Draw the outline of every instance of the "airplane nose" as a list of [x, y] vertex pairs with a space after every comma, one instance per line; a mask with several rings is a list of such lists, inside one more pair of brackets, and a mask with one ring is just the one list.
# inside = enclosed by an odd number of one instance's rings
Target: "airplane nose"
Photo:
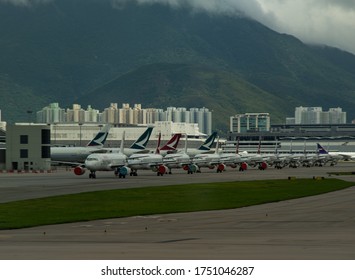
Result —
[[92, 161], [86, 160], [85, 162], [85, 166], [87, 169], [91, 169], [96, 168], [97, 164], [97, 163], [96, 161]]
[[92, 163], [91, 162], [86, 160], [85, 163], [86, 168], [90, 169], [92, 167]]

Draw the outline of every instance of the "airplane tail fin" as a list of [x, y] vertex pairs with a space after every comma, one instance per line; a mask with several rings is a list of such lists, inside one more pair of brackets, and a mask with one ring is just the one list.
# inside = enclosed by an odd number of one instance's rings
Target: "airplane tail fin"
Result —
[[318, 154], [328, 154], [328, 151], [318, 143], [317, 144], [317, 150]]
[[187, 147], [188, 142], [187, 138], [188, 140], [187, 134], [186, 132], [185, 136], [185, 140], [184, 153], [187, 154]]
[[180, 139], [182, 135], [181, 133], [176, 133], [178, 134], [174, 134], [172, 138], [161, 148], [160, 147], [160, 151], [175, 151], [179, 142]]
[[209, 151], [211, 148], [217, 136], [217, 132], [213, 132], [205, 141], [198, 149], [198, 150], [203, 151]]
[[108, 124], [106, 124], [102, 130], [98, 132], [96, 136], [87, 144], [87, 146], [92, 147], [98, 146], [102, 147], [104, 145], [109, 133], [110, 127], [112, 127]]
[[161, 134], [160, 132], [158, 138], [157, 147], [155, 153], [158, 154], [160, 154], [160, 150], [159, 146], [160, 148], [161, 138]]
[[145, 131], [130, 147], [132, 149], [145, 150], [147, 144], [151, 135], [153, 128], [152, 126], [149, 126]]
[[215, 154], [219, 154], [219, 137], [217, 137], [217, 144], [216, 145]]
[[124, 147], [125, 135], [125, 131], [123, 131], [121, 143], [120, 148], [120, 153], [123, 154], [124, 154]]

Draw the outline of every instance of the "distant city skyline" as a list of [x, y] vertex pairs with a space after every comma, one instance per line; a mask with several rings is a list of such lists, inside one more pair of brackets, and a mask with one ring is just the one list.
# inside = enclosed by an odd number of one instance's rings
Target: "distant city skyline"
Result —
[[110, 106], [106, 108], [101, 112], [89, 105], [85, 111], [80, 104], [73, 104], [71, 108], [64, 109], [59, 106], [59, 103], [51, 103], [36, 113], [36, 122], [41, 123], [53, 124], [64, 123], [76, 123], [80, 124], [91, 123], [107, 123], [115, 125], [125, 124], [134, 125], [142, 124], [145, 125], [153, 124], [159, 121], [166, 121], [192, 123], [197, 123], [200, 131], [203, 133], [208, 135], [212, 133], [212, 112], [207, 108], [192, 108], [188, 109], [184, 107], [169, 107], [165, 110], [158, 108], [142, 108], [141, 104], [135, 104], [132, 108], [129, 103], [123, 103], [120, 108], [117, 103], [110, 103]]

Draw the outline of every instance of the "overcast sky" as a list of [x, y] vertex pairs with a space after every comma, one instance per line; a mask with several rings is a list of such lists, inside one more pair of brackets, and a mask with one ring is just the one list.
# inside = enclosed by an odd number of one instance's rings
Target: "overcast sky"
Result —
[[[206, 11], [214, 13], [227, 14], [237, 14], [241, 12], [250, 17], [258, 21], [279, 32], [291, 34], [308, 43], [314, 43], [325, 44], [347, 50], [355, 53], [355, 0], [109, 0], [117, 6], [120, 6], [127, 2], [138, 2], [142, 4], [159, 3], [167, 4], [173, 7], [188, 6], [192, 9], [199, 11]], [[7, 2], [22, 6], [62, 0], [0, 0], [0, 2]]]

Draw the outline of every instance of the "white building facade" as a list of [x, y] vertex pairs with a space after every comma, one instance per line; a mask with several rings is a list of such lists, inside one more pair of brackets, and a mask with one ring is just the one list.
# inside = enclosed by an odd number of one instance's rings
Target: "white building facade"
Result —
[[230, 132], [235, 133], [258, 132], [263, 132], [270, 131], [270, 117], [269, 113], [247, 113], [243, 114], [239, 114], [230, 117]]
[[346, 112], [342, 112], [342, 108], [331, 108], [327, 111], [323, 111], [322, 107], [301, 107], [295, 107], [295, 124], [346, 124]]
[[85, 110], [78, 104], [73, 104], [72, 108], [69, 108], [65, 110], [60, 108], [58, 103], [53, 103], [37, 112], [37, 123], [58, 124], [67, 123], [86, 124], [90, 123], [97, 124], [111, 124], [116, 126], [125, 125], [145, 125], [154, 124], [157, 122], [166, 121], [176, 123], [198, 124], [201, 133], [208, 135], [212, 133], [212, 112], [206, 108], [191, 108], [188, 110], [182, 107], [168, 107], [166, 111], [156, 108], [142, 108], [141, 104], [134, 104], [133, 108], [127, 103], [123, 103], [120, 108], [117, 103], [111, 103], [109, 107], [104, 109], [102, 113], [90, 106]]

